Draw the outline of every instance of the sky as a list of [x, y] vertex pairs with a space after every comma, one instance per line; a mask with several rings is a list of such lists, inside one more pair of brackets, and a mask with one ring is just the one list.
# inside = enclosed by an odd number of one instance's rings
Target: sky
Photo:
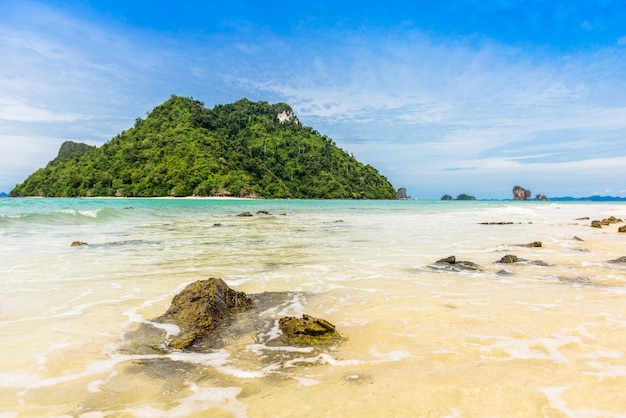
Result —
[[406, 187], [409, 195], [420, 200], [464, 193], [483, 199], [511, 198], [515, 184], [548, 196], [626, 195], [626, 2], [619, 0], [559, 1], [542, 0], [358, 1], [341, 0], [312, 2], [237, 0], [220, 1], [110, 0], [58, 1], [0, 0], [0, 192], [7, 192], [54, 158], [65, 140], [101, 145], [123, 131], [173, 94], [202, 100], [207, 107], [246, 99], [289, 103], [301, 122], [332, 138], [340, 148], [378, 169], [397, 188]]

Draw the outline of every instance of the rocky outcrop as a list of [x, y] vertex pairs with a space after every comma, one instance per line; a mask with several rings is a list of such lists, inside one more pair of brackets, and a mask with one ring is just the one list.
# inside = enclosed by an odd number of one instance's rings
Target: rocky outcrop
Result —
[[333, 343], [341, 339], [340, 335], [336, 332], [334, 325], [323, 319], [317, 318], [304, 314], [301, 318], [293, 317], [283, 317], [279, 319], [279, 327], [284, 337], [289, 344], [305, 345]]
[[516, 186], [512, 189], [513, 195], [513, 200], [530, 200], [532, 193], [531, 191], [520, 186]]
[[535, 197], [536, 200], [539, 201], [548, 201], [548, 199], [546, 195], [542, 194], [537, 194]]
[[214, 331], [235, 313], [244, 311], [252, 307], [253, 303], [251, 299], [247, 297], [245, 293], [230, 289], [222, 279], [214, 278], [193, 282], [174, 297], [168, 310], [161, 316], [155, 319], [153, 322], [173, 324], [180, 328], [180, 332], [171, 338], [168, 344], [171, 348], [184, 349], [192, 345], [195, 340], [206, 334]]
[[397, 190], [397, 199], [407, 199], [407, 189], [403, 187]]
[[437, 269], [441, 269], [453, 271], [479, 271], [481, 270], [480, 266], [475, 263], [468, 261], [458, 261], [455, 256], [452, 256], [442, 259], [441, 259], [430, 265], [430, 267]]
[[619, 264], [626, 264], [626, 256], [622, 256], [616, 259], [607, 261], [610, 263]]

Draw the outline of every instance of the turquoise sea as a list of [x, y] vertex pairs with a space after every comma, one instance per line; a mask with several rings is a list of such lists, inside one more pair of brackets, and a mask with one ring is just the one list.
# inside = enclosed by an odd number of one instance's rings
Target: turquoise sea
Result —
[[[6, 199], [0, 202], [0, 417], [448, 417], [626, 417], [626, 264], [609, 262], [626, 255], [626, 234], [616, 232], [621, 223], [591, 229], [590, 222], [612, 216], [626, 220], [626, 203], [538, 202], [213, 200], [209, 199]], [[135, 331], [166, 311], [173, 296], [192, 281], [218, 276], [234, 289], [249, 294], [272, 294], [269, 304], [260, 307], [255, 329], [229, 335], [224, 344], [201, 351], [144, 351]], [[319, 348], [275, 345], [278, 317], [305, 313], [331, 321], [346, 339], [340, 344]], [[480, 265], [478, 270], [456, 271], [434, 263], [451, 255]], [[506, 255], [516, 255], [522, 262], [506, 265], [496, 262]], [[70, 246], [76, 240], [88, 245]], [[528, 246], [539, 240], [541, 247]]]

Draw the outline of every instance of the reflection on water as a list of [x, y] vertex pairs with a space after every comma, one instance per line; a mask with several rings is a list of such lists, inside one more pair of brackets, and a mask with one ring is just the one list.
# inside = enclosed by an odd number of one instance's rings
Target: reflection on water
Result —
[[[626, 205], [612, 204], [439, 203], [415, 202], [297, 202], [253, 201], [213, 204], [194, 201], [131, 201], [132, 211], [123, 209], [129, 202], [86, 200], [77, 212], [72, 201], [56, 203], [62, 211], [45, 212], [39, 206], [31, 210], [37, 215], [20, 216], [16, 208], [0, 222], [0, 345], [0, 416], [176, 416], [290, 417], [295, 416], [540, 416], [625, 417], [626, 264], [606, 262], [625, 255], [626, 234], [617, 234], [618, 225], [597, 229], [576, 218], [626, 217]], [[191, 281], [220, 276], [233, 288], [252, 295], [256, 308], [236, 318], [214, 343], [185, 352], [164, 350], [159, 344], [169, 330], [146, 328], [146, 323], [165, 312], [172, 297]], [[272, 343], [278, 334], [277, 318], [305, 313], [328, 319], [346, 339], [342, 343], [320, 348], [282, 346]], [[432, 269], [433, 262], [452, 255], [479, 265], [476, 270]], [[275, 215], [236, 217], [239, 212], [264, 209]], [[531, 262], [495, 263], [507, 254]], [[69, 247], [77, 239], [90, 245]], [[524, 245], [541, 240], [542, 247]]]

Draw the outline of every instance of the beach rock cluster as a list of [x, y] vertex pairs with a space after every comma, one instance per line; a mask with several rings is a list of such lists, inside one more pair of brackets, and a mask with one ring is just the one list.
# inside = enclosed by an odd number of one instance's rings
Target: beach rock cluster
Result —
[[[231, 326], [240, 315], [256, 316], [253, 312], [255, 295], [248, 296], [243, 292], [232, 290], [221, 278], [210, 278], [191, 283], [173, 298], [170, 306], [165, 313], [151, 321], [157, 324], [175, 325], [180, 330], [167, 338], [165, 344], [167, 348], [180, 350], [209, 348], [225, 344], [219, 339], [224, 339], [226, 334], [249, 334], [254, 331], [246, 325]], [[275, 343], [294, 345], [323, 345], [341, 341], [341, 337], [331, 322], [304, 314], [302, 318], [290, 317], [282, 317], [277, 321], [282, 334]], [[249, 319], [246, 324], [257, 324], [263, 321]], [[136, 334], [141, 339], [148, 333], [144, 331]], [[230, 335], [228, 338], [242, 337]], [[151, 345], [156, 345], [152, 340]]]
[[[611, 217], [600, 220], [593, 220], [591, 223], [591, 227], [598, 228], [602, 228], [603, 226], [607, 226], [618, 223], [623, 223], [622, 219], [616, 218], [612, 215]], [[626, 231], [618, 230], [620, 232], [624, 232]]]

